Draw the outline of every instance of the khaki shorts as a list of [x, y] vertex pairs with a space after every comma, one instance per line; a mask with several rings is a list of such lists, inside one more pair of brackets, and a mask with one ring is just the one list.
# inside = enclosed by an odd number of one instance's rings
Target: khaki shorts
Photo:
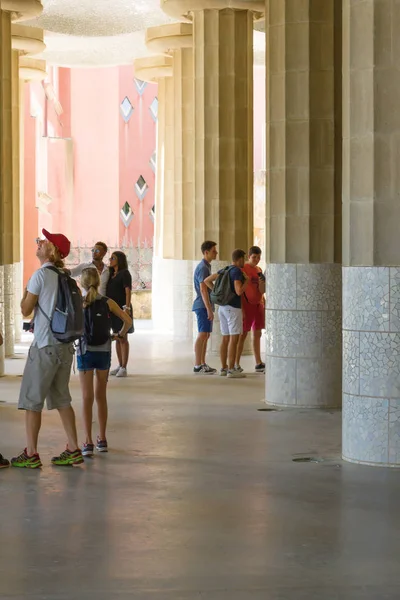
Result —
[[49, 410], [67, 407], [71, 404], [71, 396], [69, 390], [69, 381], [74, 352], [74, 347], [70, 344], [58, 344], [54, 346], [47, 346], [39, 349], [35, 346], [30, 347], [28, 356], [24, 371], [18, 405], [19, 409], [41, 412], [45, 401]]

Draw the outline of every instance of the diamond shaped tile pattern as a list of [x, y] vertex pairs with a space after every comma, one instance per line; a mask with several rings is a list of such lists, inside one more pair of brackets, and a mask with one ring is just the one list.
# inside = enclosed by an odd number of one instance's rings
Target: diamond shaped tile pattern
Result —
[[122, 117], [126, 123], [128, 122], [132, 115], [134, 110], [134, 108], [131, 103], [128, 97], [126, 96], [120, 105], [120, 110]]
[[158, 115], [158, 99], [159, 98], [155, 97], [152, 102], [149, 108], [151, 115], [154, 121], [157, 121]]

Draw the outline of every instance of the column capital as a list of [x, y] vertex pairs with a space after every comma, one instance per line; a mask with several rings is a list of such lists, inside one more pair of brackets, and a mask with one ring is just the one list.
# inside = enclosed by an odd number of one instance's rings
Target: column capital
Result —
[[146, 46], [149, 51], [169, 55], [175, 50], [186, 48], [191, 48], [193, 45], [193, 27], [191, 23], [181, 23], [176, 23], [153, 27], [147, 29], [145, 40]]
[[162, 55], [160, 56], [152, 56], [136, 59], [134, 62], [135, 77], [143, 81], [150, 83], [156, 83], [159, 78], [172, 77], [173, 71], [173, 62], [171, 57]]
[[38, 16], [43, 12], [43, 8], [42, 4], [40, 0], [1, 0], [1, 10], [12, 13], [12, 21], [14, 22], [28, 20], [34, 18]]
[[169, 16], [176, 19], [191, 20], [191, 13], [204, 10], [221, 10], [229, 8], [239, 10], [247, 10], [254, 13], [254, 19], [257, 20], [264, 18], [265, 8], [265, 0], [160, 0], [161, 9]]
[[46, 67], [46, 61], [37, 59], [29, 58], [25, 56], [21, 56], [19, 64], [19, 76], [21, 80], [28, 81], [36, 80], [38, 81], [42, 81], [46, 78], [47, 74]]
[[35, 28], [17, 24], [12, 24], [11, 32], [12, 36], [12, 49], [18, 51], [23, 55], [33, 55], [41, 53], [47, 48], [43, 40], [43, 30], [39, 28]]

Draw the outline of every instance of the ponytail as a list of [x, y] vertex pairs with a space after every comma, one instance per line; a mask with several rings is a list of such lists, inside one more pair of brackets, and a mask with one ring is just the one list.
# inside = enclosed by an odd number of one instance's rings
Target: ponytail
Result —
[[87, 268], [82, 271], [81, 280], [82, 287], [86, 290], [87, 293], [84, 299], [84, 306], [85, 308], [91, 305], [96, 299], [98, 294], [98, 290], [100, 283], [100, 278], [98, 272], [96, 268]]

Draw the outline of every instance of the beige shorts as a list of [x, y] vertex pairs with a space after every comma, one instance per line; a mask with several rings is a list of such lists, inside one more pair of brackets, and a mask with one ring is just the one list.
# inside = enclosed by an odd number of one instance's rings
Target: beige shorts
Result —
[[54, 346], [47, 346], [39, 349], [35, 346], [30, 347], [28, 356], [24, 371], [18, 405], [19, 409], [41, 412], [45, 401], [49, 410], [67, 407], [71, 404], [71, 397], [69, 389], [69, 381], [74, 352], [74, 347], [70, 344], [58, 344]]
[[222, 336], [239, 335], [243, 333], [243, 323], [242, 308], [235, 308], [227, 305], [225, 306], [220, 306], [219, 310], [220, 328]]

